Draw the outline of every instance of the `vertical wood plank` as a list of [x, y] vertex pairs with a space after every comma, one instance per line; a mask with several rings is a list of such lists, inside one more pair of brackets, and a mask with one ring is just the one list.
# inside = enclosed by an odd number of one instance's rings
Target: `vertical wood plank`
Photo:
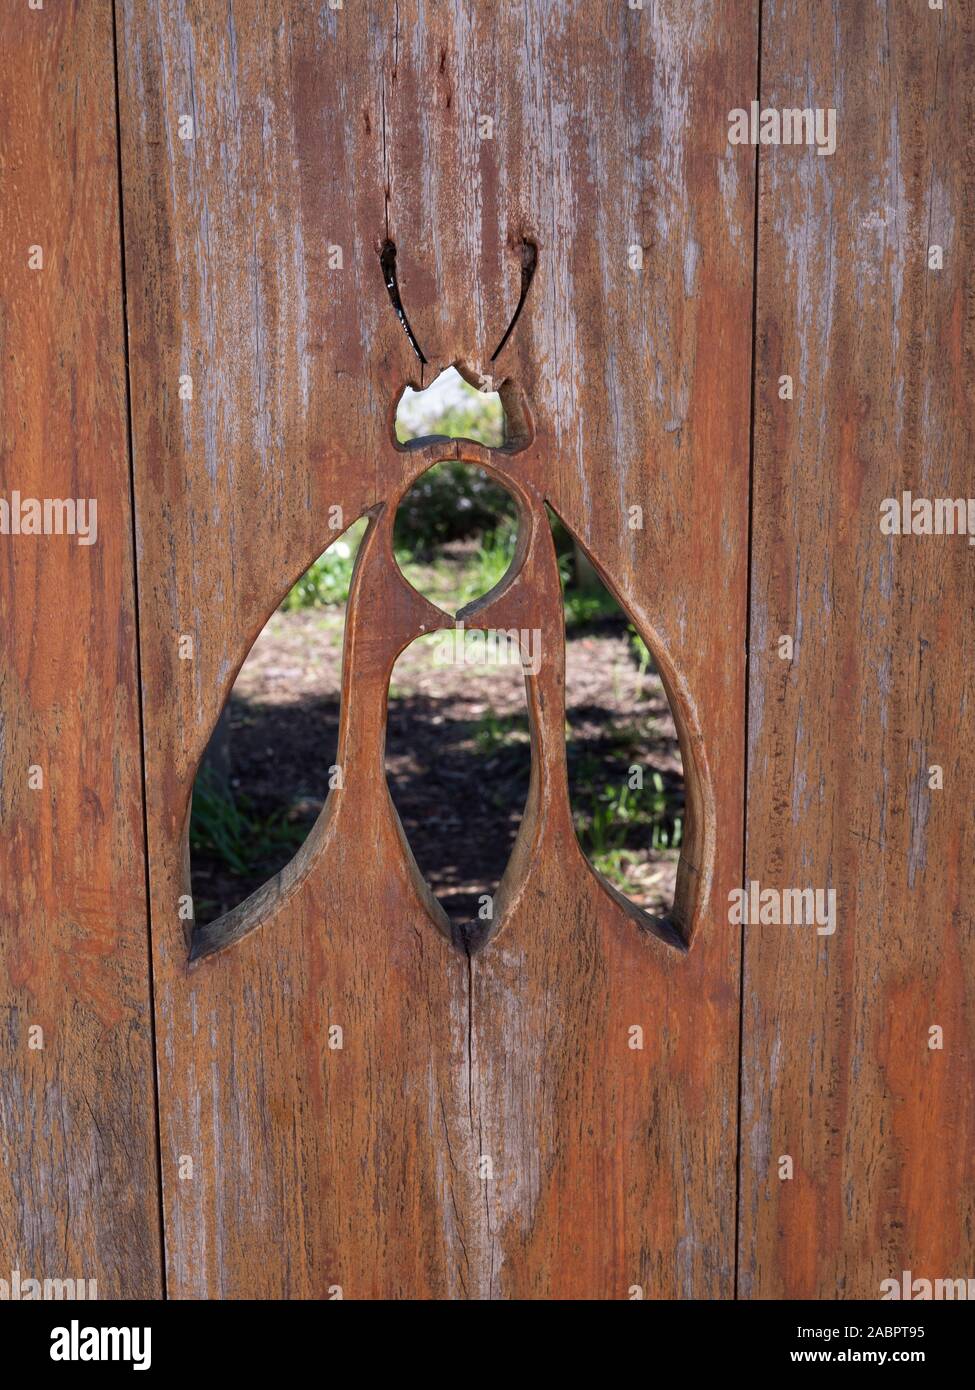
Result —
[[[974, 1257], [975, 1055], [973, 965], [972, 687], [975, 554], [964, 536], [882, 534], [881, 503], [910, 489], [919, 498], [972, 496], [973, 342], [972, 286], [973, 130], [971, 118], [972, 12], [968, 6], [853, 2], [835, 7], [771, 0], [763, 5], [762, 106], [837, 108], [836, 155], [783, 147], [761, 149], [747, 877], [769, 887], [834, 887], [836, 934], [819, 936], [812, 927], [746, 927], [741, 1176], [741, 1293], [756, 1297], [879, 1297], [882, 1279], [970, 1276]], [[779, 399], [779, 378], [794, 376], [795, 400]], [[794, 659], [779, 659], [779, 635], [794, 637]], [[944, 268], [927, 267], [932, 244], [944, 246]], [[795, 1176], [779, 1180], [779, 1155], [791, 1155]], [[931, 766], [943, 767], [944, 790], [930, 787]], [[933, 1026], [943, 1028], [943, 1049], [928, 1047]]]
[[[0, 25], [0, 379], [0, 494], [8, 504], [40, 499], [92, 499], [93, 544], [69, 534], [0, 534], [0, 1159], [0, 1279], [96, 1280], [98, 1296], [156, 1297], [161, 1293], [161, 1276], [131, 520], [126, 418], [111, 5], [4, 5]], [[30, 247], [40, 247], [42, 269], [28, 269]]]
[[[195, 769], [249, 645], [296, 578], [334, 538], [328, 509], [341, 505], [347, 525], [384, 497], [379, 465], [395, 466], [397, 486], [421, 465], [394, 453], [390, 440], [395, 393], [414, 372], [415, 360], [387, 297], [378, 257], [386, 234], [382, 79], [395, 43], [392, 4], [359, 11], [256, 2], [200, 11], [159, 0], [121, 7], [123, 159], [130, 306], [137, 528], [144, 578], [142, 619], [149, 832], [160, 1075], [162, 1163], [170, 1293], [177, 1297], [461, 1297], [470, 1291], [477, 1237], [455, 1173], [469, 1174], [467, 962], [429, 922], [380, 797], [372, 798], [336, 844], [336, 816], [316, 838], [315, 872], [279, 889], [259, 930], [219, 955], [191, 964], [179, 897], [190, 890], [186, 828]], [[328, 246], [342, 247], [343, 268], [329, 271]], [[177, 396], [182, 374], [193, 376], [193, 400]], [[341, 1051], [327, 1046], [332, 1024], [344, 1030]], [[180, 139], [180, 117], [193, 119], [193, 138]], [[179, 657], [182, 636], [193, 639], [190, 659]]]
[[[664, 3], [644, 7], [528, 4], [502, 30], [496, 68], [477, 60], [497, 17], [481, 12], [471, 39], [459, 33], [459, 72], [477, 74], [467, 109], [496, 115], [495, 154], [483, 156], [484, 203], [497, 167], [497, 241], [510, 248], [525, 234], [538, 244], [538, 269], [518, 327], [498, 364], [524, 388], [535, 416], [539, 467], [552, 506], [575, 532], [652, 647], [680, 727], [685, 774], [699, 834], [683, 856], [688, 888], [701, 894], [691, 949], [684, 955], [619, 916], [580, 857], [573, 834], [540, 848], [530, 890], [496, 940], [473, 959], [474, 1114], [481, 1153], [493, 1158], [494, 1181], [485, 1184], [488, 1290], [497, 1297], [626, 1298], [637, 1285], [647, 1298], [728, 1297], [733, 1291], [739, 940], [727, 925], [726, 904], [741, 864], [752, 180], [751, 153], [727, 145], [726, 113], [754, 90], [758, 10], [747, 2], [719, 7]], [[643, 1027], [643, 1051], [629, 1048], [632, 1025]], [[628, 526], [632, 505], [643, 507], [644, 529]], [[630, 264], [634, 246], [642, 252], [642, 270]]]

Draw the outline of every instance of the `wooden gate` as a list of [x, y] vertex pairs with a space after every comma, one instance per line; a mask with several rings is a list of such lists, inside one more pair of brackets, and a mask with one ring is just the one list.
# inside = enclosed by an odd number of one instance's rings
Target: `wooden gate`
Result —
[[[964, 110], [974, 34], [966, 7], [755, 0], [516, 0], [503, 4], [123, 1], [4, 9], [2, 121], [3, 496], [98, 498], [98, 539], [3, 534], [0, 730], [2, 841], [0, 1271], [96, 1278], [102, 1295], [197, 1297], [592, 1298], [877, 1297], [885, 1277], [975, 1273], [971, 745], [973, 553], [964, 535], [892, 535], [879, 524], [885, 498], [966, 498], [972, 486], [972, 128]], [[446, 457], [484, 465], [516, 494], [522, 527], [512, 574], [471, 612], [475, 624], [540, 628], [547, 658], [528, 682], [532, 791], [490, 933], [474, 943], [450, 939], [418, 874], [387, 794], [382, 754], [387, 680], [398, 652], [444, 618], [400, 578], [390, 544], [395, 505], [422, 471]], [[332, 510], [370, 516], [347, 615], [340, 754], [345, 777], [292, 866], [212, 931], [188, 922], [190, 797], [196, 772], [241, 663], [282, 596], [329, 542]], [[563, 520], [653, 650], [680, 732], [691, 817], [672, 920], [650, 929], [593, 872], [577, 846], [566, 798], [561, 609], [545, 503]], [[519, 428], [502, 451], [460, 442], [399, 448], [391, 428], [398, 395], [453, 363], [506, 394]], [[736, 901], [813, 886], [835, 894], [835, 930], [743, 920]], [[750, 143], [765, 108], [834, 110], [836, 146]], [[386, 290], [394, 248], [397, 291], [425, 360], [419, 362]], [[729, 139], [741, 110], [750, 138]]]

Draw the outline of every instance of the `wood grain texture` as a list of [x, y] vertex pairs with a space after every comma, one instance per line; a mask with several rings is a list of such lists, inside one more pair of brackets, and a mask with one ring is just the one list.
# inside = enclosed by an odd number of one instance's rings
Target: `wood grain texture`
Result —
[[[879, 1297], [881, 1281], [907, 1270], [927, 1279], [970, 1276], [975, 1262], [975, 1057], [973, 951], [972, 709], [974, 554], [965, 537], [881, 535], [880, 502], [909, 488], [917, 497], [969, 497], [973, 492], [973, 35], [971, 7], [854, 3], [832, 6], [771, 0], [763, 6], [762, 106], [836, 106], [839, 143], [834, 157], [782, 147], [761, 150], [747, 868], [763, 886], [833, 886], [838, 897], [836, 935], [819, 937], [811, 928], [746, 928], [742, 1140], [741, 1291], [745, 1297]], [[795, 636], [795, 660], [780, 661], [775, 645], [782, 632]], [[795, 375], [795, 401], [777, 398], [782, 373]], [[778, 1156], [793, 1156], [795, 1180], [779, 1181]], [[945, 246], [944, 269], [927, 269], [931, 244]], [[944, 790], [930, 790], [928, 768], [944, 768]], [[944, 1028], [944, 1050], [928, 1049], [931, 1026]]]
[[[723, 907], [741, 869], [752, 156], [726, 144], [726, 112], [753, 91], [758, 23], [754, 5], [706, 6], [537, 3], [475, 8], [416, 1], [330, 9], [252, 0], [223, 8], [128, 0], [119, 5], [126, 249], [129, 291], [151, 882], [168, 1275], [175, 1296], [446, 1297], [593, 1297], [730, 1295], [733, 1281], [739, 942]], [[695, 823], [683, 864], [678, 918], [689, 952], [638, 927], [596, 881], [556, 812], [536, 843], [519, 845], [526, 890], [512, 895], [496, 935], [471, 956], [439, 930], [380, 783], [383, 685], [397, 646], [423, 617], [408, 593], [378, 584], [392, 505], [434, 456], [392, 445], [397, 395], [455, 360], [470, 377], [522, 390], [534, 436], [521, 454], [489, 459], [563, 516], [656, 652], [680, 728]], [[343, 715], [345, 757], [361, 772], [330, 800], [303, 860], [262, 898], [238, 940], [191, 964], [178, 906], [189, 885], [186, 833], [193, 776], [234, 677], [261, 627], [294, 580], [333, 538], [327, 508], [340, 504], [346, 522], [373, 513], [350, 607]], [[393, 239], [404, 306], [429, 363], [422, 373], [386, 296], [378, 254]], [[538, 247], [538, 269], [520, 322], [497, 364], [490, 359], [517, 303], [523, 240]], [[547, 643], [550, 698], [559, 698], [561, 640]], [[644, 507], [645, 529], [627, 530], [629, 506]], [[644, 1026], [645, 1050], [627, 1048], [630, 1025]], [[178, 399], [179, 375], [193, 375], [193, 400]], [[194, 117], [194, 139], [179, 140], [179, 116]], [[330, 1025], [343, 1027], [342, 1050], [328, 1048]], [[193, 659], [180, 660], [180, 634], [193, 637]], [[643, 247], [643, 271], [628, 266], [631, 246]]]
[[[127, 446], [111, 6], [49, 3], [41, 12], [9, 4], [0, 21], [0, 385], [0, 493], [5, 498], [96, 499], [95, 543], [81, 546], [72, 534], [0, 536], [0, 1278], [96, 1280], [99, 1296], [156, 1297], [162, 1292], [151, 1028], [129, 464]], [[43, 269], [27, 268], [31, 245], [42, 248]], [[39, 768], [44, 785], [29, 789], [28, 768]]]
[[[733, 1276], [737, 944], [720, 907], [740, 873], [741, 695], [748, 417], [751, 161], [727, 146], [725, 114], [754, 85], [756, 17], [753, 7], [654, 7], [527, 5], [500, 34], [497, 64], [480, 62], [463, 32], [455, 39], [461, 71], [477, 73], [468, 107], [498, 113], [493, 156], [485, 155], [481, 197], [493, 202], [490, 158], [496, 160], [501, 242], [528, 236], [539, 245], [538, 270], [518, 326], [499, 364], [521, 384], [533, 408], [548, 497], [655, 650], [681, 734], [685, 776], [715, 834], [713, 849], [696, 833], [680, 894], [698, 890], [698, 910], [683, 917], [694, 942], [685, 956], [631, 925], [594, 886], [586, 865], [555, 834], [538, 857], [531, 898], [473, 963], [472, 1039], [474, 1115], [480, 1152], [493, 1158], [495, 1180], [484, 1188], [489, 1296], [623, 1298], [634, 1284], [648, 1297], [730, 1296]], [[475, 37], [488, 49], [497, 18], [482, 11]], [[645, 530], [626, 530], [626, 508], [644, 506]], [[644, 1051], [628, 1050], [628, 1028], [644, 1027]], [[627, 248], [643, 247], [643, 271], [628, 268]], [[447, 337], [441, 359], [460, 354], [460, 341]], [[445, 237], [451, 225], [442, 215], [434, 224]]]

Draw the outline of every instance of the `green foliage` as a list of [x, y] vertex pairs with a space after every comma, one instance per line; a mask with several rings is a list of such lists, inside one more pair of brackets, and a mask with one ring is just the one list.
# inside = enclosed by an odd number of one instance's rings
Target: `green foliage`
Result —
[[578, 551], [571, 535], [552, 510], [547, 508], [552, 529], [562, 590], [566, 629], [580, 627], [617, 619], [623, 621], [623, 614], [617, 603], [601, 582], [592, 582], [590, 577], [585, 585], [580, 584]]
[[604, 589], [585, 591], [564, 583], [563, 596], [566, 628], [570, 629], [621, 616], [619, 607]]
[[619, 889], [625, 892], [632, 888], [628, 867], [638, 857], [624, 849], [611, 849], [597, 852], [591, 851], [589, 857], [594, 867]]
[[280, 811], [268, 816], [260, 816], [246, 797], [222, 788], [205, 767], [198, 776], [194, 787], [190, 828], [190, 847], [194, 855], [221, 860], [235, 874], [246, 876], [252, 872], [254, 865], [277, 860], [282, 850], [293, 853], [303, 841], [307, 830], [287, 820], [286, 813]]
[[281, 606], [282, 611], [289, 612], [312, 607], [343, 604], [347, 601], [357, 550], [367, 525], [366, 518], [360, 518], [315, 561], [289, 592]]
[[479, 753], [488, 756], [509, 749], [513, 744], [523, 743], [529, 739], [526, 715], [497, 716], [492, 710], [487, 710], [479, 718], [474, 728], [474, 742]]
[[496, 531], [503, 522], [515, 525], [517, 513], [512, 495], [483, 470], [458, 461], [439, 463], [421, 475], [406, 494], [397, 512], [394, 529], [394, 548], [422, 560], [429, 559], [437, 548], [450, 541], [462, 540]]
[[628, 633], [631, 649], [637, 661], [639, 674], [641, 678], [646, 674], [651, 665], [652, 659], [650, 651], [641, 636], [631, 624], [628, 628]]
[[645, 834], [647, 847], [654, 852], [679, 848], [682, 842], [682, 817], [678, 807], [669, 797], [661, 774], [653, 769], [649, 783], [641, 789], [633, 789], [626, 782], [620, 787], [608, 786], [599, 791], [591, 787], [589, 808], [574, 815], [580, 842], [597, 868], [620, 870], [627, 848], [636, 829], [642, 839]]
[[514, 553], [517, 537], [517, 525], [501, 525], [495, 530], [484, 534], [475, 552], [468, 563], [464, 565], [457, 591], [457, 606], [461, 607], [487, 592], [500, 582], [509, 568]]
[[395, 554], [398, 565], [409, 582], [433, 602], [450, 612], [454, 612], [491, 590], [503, 578], [511, 563], [517, 539], [517, 526], [503, 523], [495, 530], [482, 533], [474, 546], [467, 545], [458, 552], [438, 555], [428, 564], [423, 564], [410, 549], [397, 550]]
[[469, 395], [462, 404], [452, 406], [435, 415], [420, 418], [408, 428], [399, 418], [396, 423], [396, 435], [399, 442], [404, 443], [414, 438], [439, 435], [454, 438], [467, 438], [491, 448], [499, 448], [504, 442], [504, 412], [499, 398], [495, 395], [485, 395], [463, 383]]

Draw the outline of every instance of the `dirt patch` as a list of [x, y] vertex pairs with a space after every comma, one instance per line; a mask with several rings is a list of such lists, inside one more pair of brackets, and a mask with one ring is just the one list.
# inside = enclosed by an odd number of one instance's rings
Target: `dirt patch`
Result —
[[[386, 762], [392, 796], [419, 866], [453, 919], [466, 922], [477, 914], [480, 896], [496, 891], [522, 815], [529, 782], [530, 754], [524, 681], [517, 667], [435, 665], [436, 634], [413, 643], [398, 659], [391, 682]], [[256, 643], [238, 678], [229, 705], [230, 790], [241, 817], [236, 872], [220, 847], [220, 833], [194, 804], [193, 886], [199, 920], [206, 921], [230, 908], [284, 865], [297, 849], [324, 803], [330, 770], [336, 761], [344, 609], [336, 607], [275, 614]], [[677, 851], [649, 844], [654, 834], [672, 843], [675, 823], [683, 817], [683, 785], [673, 720], [658, 676], [640, 669], [640, 656], [623, 621], [610, 620], [570, 630], [567, 646], [567, 754], [573, 811], [584, 846], [604, 873], [635, 900], [653, 911], [666, 910], [672, 900]], [[623, 792], [636, 768], [644, 788]]]

